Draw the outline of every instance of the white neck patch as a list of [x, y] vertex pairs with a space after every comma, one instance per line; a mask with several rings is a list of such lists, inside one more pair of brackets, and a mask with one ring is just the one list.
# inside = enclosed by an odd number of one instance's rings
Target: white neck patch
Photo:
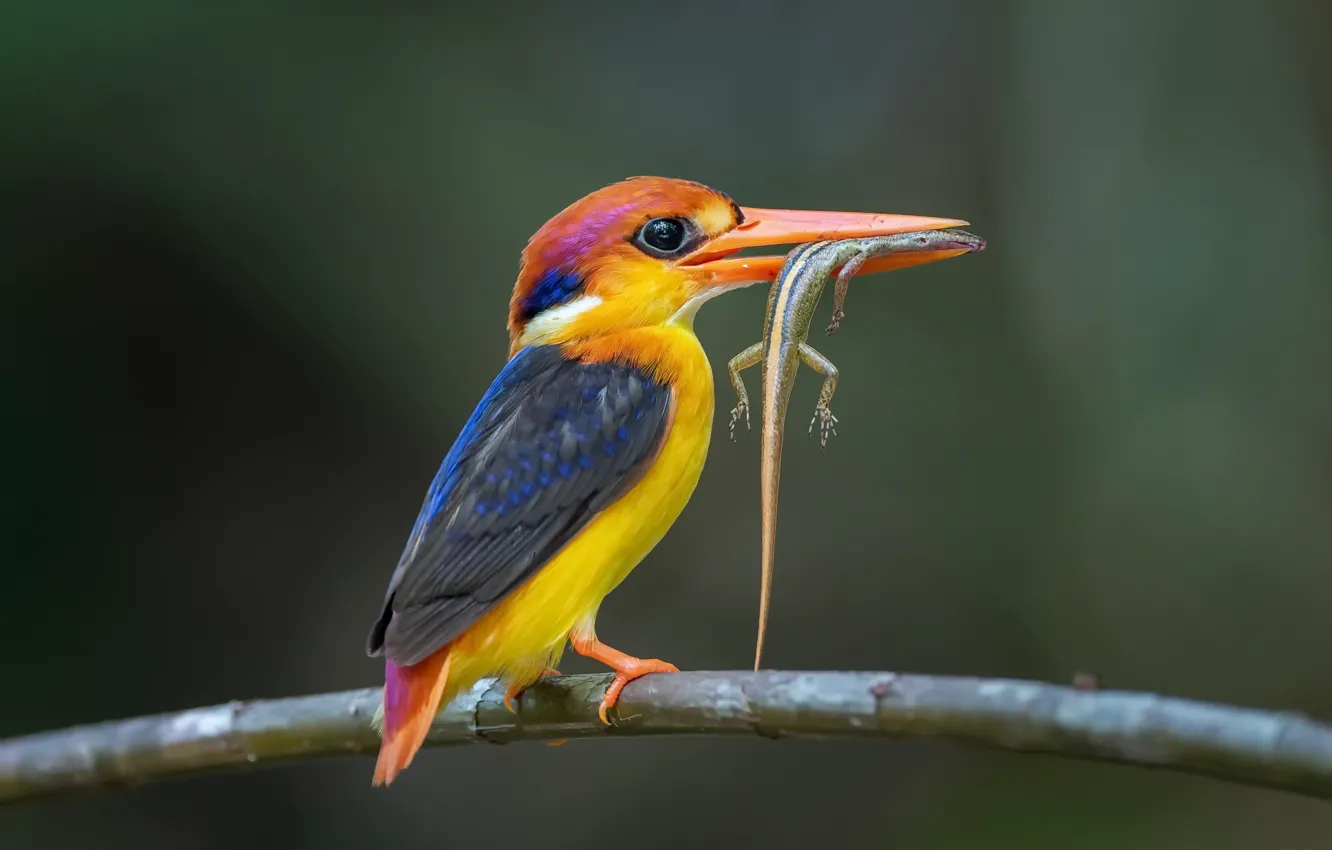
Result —
[[522, 346], [540, 342], [564, 328], [576, 317], [601, 305], [603, 301], [600, 297], [593, 295], [584, 295], [563, 304], [547, 309], [536, 315], [525, 325], [519, 340]]

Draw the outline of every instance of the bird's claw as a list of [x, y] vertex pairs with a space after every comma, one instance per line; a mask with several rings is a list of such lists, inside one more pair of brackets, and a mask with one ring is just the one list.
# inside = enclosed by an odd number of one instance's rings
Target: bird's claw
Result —
[[751, 430], [749, 414], [749, 407], [746, 400], [740, 400], [732, 410], [729, 428], [731, 440], [734, 442], [736, 438], [735, 433], [736, 425], [743, 414], [747, 430]]
[[626, 665], [616, 668], [616, 674], [611, 684], [607, 689], [598, 707], [598, 716], [603, 724], [610, 725], [607, 713], [617, 702], [621, 692], [628, 683], [649, 673], [669, 673], [680, 672], [674, 664], [656, 659], [635, 659]]
[[828, 406], [820, 403], [816, 408], [815, 415], [812, 419], [808, 433], [812, 436], [815, 425], [819, 424], [820, 434], [820, 449], [825, 452], [829, 436], [836, 436], [836, 425], [839, 420], [833, 414]]

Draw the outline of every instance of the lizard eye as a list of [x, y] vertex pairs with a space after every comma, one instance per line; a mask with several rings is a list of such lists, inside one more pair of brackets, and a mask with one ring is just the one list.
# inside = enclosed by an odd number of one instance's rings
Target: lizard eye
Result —
[[641, 227], [633, 239], [636, 246], [652, 257], [665, 258], [678, 253], [685, 244], [690, 229], [685, 221], [675, 218], [657, 218], [650, 220]]

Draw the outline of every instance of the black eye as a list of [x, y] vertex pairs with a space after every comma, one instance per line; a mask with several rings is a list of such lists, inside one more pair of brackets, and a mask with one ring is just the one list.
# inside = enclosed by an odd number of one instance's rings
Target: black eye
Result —
[[636, 240], [652, 256], [665, 256], [677, 252], [685, 242], [688, 229], [683, 221], [673, 218], [659, 218], [648, 221], [638, 232]]

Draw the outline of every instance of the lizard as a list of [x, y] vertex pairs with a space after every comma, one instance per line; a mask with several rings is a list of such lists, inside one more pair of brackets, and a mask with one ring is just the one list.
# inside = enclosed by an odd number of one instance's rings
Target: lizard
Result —
[[785, 416], [800, 361], [822, 375], [824, 380], [808, 432], [812, 437], [814, 426], [819, 425], [821, 450], [825, 451], [829, 435], [836, 435], [837, 420], [829, 406], [838, 382], [839, 372], [835, 365], [807, 342], [818, 302], [833, 272], [841, 266], [835, 286], [833, 315], [826, 334], [835, 333], [844, 317], [844, 304], [850, 280], [870, 259], [892, 253], [917, 252], [935, 259], [983, 250], [986, 243], [982, 238], [956, 228], [804, 243], [791, 251], [770, 288], [762, 339], [728, 361], [728, 374], [739, 401], [731, 413], [730, 434], [734, 441], [736, 425], [742, 415], [748, 430], [750, 405], [741, 372], [761, 362], [763, 391], [761, 471], [762, 530], [760, 611], [754, 669], [759, 669], [767, 625], [775, 551], [776, 525]]

